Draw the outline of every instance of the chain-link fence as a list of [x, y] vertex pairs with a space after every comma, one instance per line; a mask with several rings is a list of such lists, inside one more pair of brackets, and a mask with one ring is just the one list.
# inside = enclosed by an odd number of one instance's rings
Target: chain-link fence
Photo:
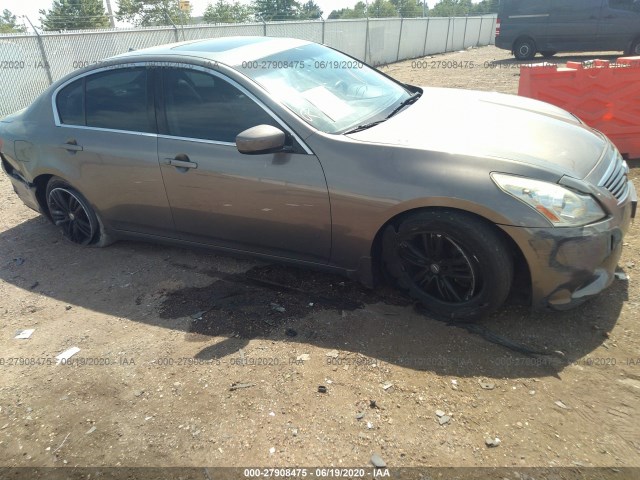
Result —
[[496, 15], [447, 18], [442, 17], [306, 21], [167, 27], [82, 31], [33, 35], [17, 34], [0, 35], [0, 117], [27, 106], [54, 81], [74, 70], [127, 51], [180, 41], [216, 37], [253, 35], [298, 38], [326, 44], [373, 65], [386, 64], [402, 60], [493, 43]]

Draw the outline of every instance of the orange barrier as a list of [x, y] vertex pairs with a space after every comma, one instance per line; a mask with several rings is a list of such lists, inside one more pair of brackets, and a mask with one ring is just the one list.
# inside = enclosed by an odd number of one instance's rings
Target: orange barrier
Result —
[[565, 68], [553, 64], [523, 65], [520, 70], [519, 95], [544, 101], [565, 109], [576, 115], [590, 126], [606, 134], [617, 147], [623, 155], [629, 158], [640, 158], [640, 57], [619, 58], [614, 64], [604, 60], [596, 60], [582, 63], [578, 62], [568, 62]]

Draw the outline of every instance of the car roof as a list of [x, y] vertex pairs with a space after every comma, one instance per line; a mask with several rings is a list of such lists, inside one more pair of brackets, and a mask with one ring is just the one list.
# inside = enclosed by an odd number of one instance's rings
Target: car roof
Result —
[[158, 46], [132, 51], [111, 58], [113, 59], [134, 60], [141, 56], [154, 56], [163, 55], [197, 57], [230, 65], [239, 65], [243, 62], [249, 62], [295, 48], [310, 44], [312, 42], [291, 38], [252, 36], [236, 36], [234, 37], [224, 37], [182, 42]]

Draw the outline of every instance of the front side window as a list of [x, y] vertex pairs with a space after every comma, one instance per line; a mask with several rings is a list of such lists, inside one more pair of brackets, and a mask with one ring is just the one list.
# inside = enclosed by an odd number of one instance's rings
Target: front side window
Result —
[[[239, 58], [234, 68], [258, 83], [273, 96], [306, 122], [327, 133], [337, 133], [368, 122], [383, 119], [401, 102], [409, 97], [410, 93], [402, 86], [362, 63], [336, 51], [318, 44], [305, 44], [292, 48], [284, 47], [280, 51], [263, 56]], [[255, 49], [258, 55], [262, 54], [259, 49]]]
[[90, 75], [77, 80], [64, 87], [58, 94], [56, 98], [56, 105], [60, 122], [66, 125], [73, 125], [139, 132], [155, 132], [154, 120], [149, 111], [147, 69], [143, 67], [110, 70]]
[[260, 124], [279, 126], [260, 106], [238, 89], [226, 81], [216, 76], [197, 70], [177, 68], [163, 69], [163, 95], [169, 135], [183, 137], [234, 143], [237, 135], [244, 130]]

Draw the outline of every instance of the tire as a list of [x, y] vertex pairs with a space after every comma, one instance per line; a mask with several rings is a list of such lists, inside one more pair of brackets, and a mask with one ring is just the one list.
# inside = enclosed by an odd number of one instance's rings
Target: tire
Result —
[[421, 302], [428, 311], [437, 317], [462, 322], [476, 321], [499, 308], [508, 297], [513, 277], [513, 260], [507, 243], [494, 227], [474, 215], [450, 210], [434, 210], [412, 215], [401, 222], [397, 229], [390, 224], [383, 233], [382, 266], [387, 277], [392, 279], [398, 288], [406, 291], [415, 299]]
[[513, 47], [513, 53], [516, 59], [521, 60], [529, 60], [533, 59], [536, 53], [536, 48], [535, 44], [533, 40], [528, 38], [524, 38], [516, 41]]
[[554, 56], [558, 52], [554, 51], [543, 51], [541, 52], [540, 52], [544, 58], [550, 58]]
[[47, 184], [46, 195], [46, 200], [51, 220], [61, 231], [65, 239], [76, 245], [83, 246], [105, 246], [112, 243], [112, 239], [107, 235], [94, 210], [82, 194], [58, 177], [52, 177]]
[[632, 43], [628, 53], [629, 56], [640, 56], [640, 39], [636, 39]]

